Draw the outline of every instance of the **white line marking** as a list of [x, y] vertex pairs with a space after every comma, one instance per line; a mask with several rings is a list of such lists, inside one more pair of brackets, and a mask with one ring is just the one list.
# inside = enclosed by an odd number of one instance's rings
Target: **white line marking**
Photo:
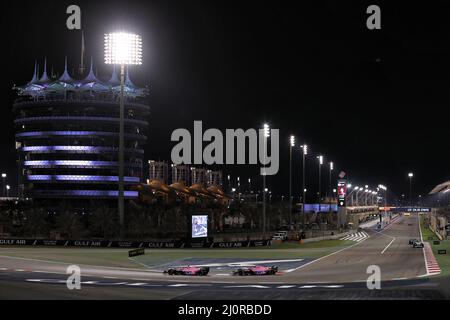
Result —
[[[80, 267], [87, 267], [100, 268], [112, 270], [118, 270], [135, 271], [149, 273], [154, 273], [156, 272], [146, 269], [129, 268], [121, 267], [111, 267], [95, 265], [83, 264], [79, 264]], [[68, 266], [73, 264], [74, 263], [62, 262], [60, 261], [46, 260], [27, 258], [10, 256], [4, 255], [0, 255], [0, 258], [15, 259], [17, 260], [32, 261], [47, 263], [52, 264], [59, 264], [66, 265]]]
[[349, 246], [339, 250], [331, 253], [309, 262], [298, 267], [297, 270], [312, 264], [321, 260], [329, 257], [336, 254], [349, 249], [362, 243], [368, 239], [370, 238], [370, 236], [366, 238]]
[[296, 287], [293, 285], [281, 285], [283, 286], [279, 286], [276, 288], [281, 289], [286, 289]]
[[389, 247], [396, 239], [395, 237], [394, 239], [392, 239], [390, 243], [381, 251], [381, 254], [385, 254], [384, 253]]
[[238, 285], [234, 286], [225, 286], [225, 288], [260, 288], [262, 289], [269, 288], [268, 286], [256, 285]]
[[190, 285], [188, 284], [172, 284], [174, 285], [169, 285], [169, 287], [185, 287]]

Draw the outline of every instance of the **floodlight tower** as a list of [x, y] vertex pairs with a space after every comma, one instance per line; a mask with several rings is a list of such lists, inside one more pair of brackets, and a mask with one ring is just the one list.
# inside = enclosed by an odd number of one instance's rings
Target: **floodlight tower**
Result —
[[302, 194], [303, 192], [302, 201], [303, 202], [302, 209], [302, 221], [303, 227], [302, 225], [302, 230], [304, 230], [305, 226], [305, 207], [306, 201], [305, 197], [306, 197], [305, 177], [305, 167], [306, 156], [308, 153], [308, 147], [305, 143], [301, 146], [302, 152]]
[[270, 127], [268, 124], [264, 124], [263, 127], [263, 138], [264, 158], [263, 185], [263, 233], [264, 241], [266, 237], [266, 194], [268, 190], [267, 191], [266, 184], [266, 158], [267, 140], [270, 136]]
[[409, 182], [409, 206], [412, 207], [412, 179], [414, 175], [411, 171], [409, 174], [408, 172]]
[[119, 217], [121, 231], [121, 236], [123, 236], [124, 218], [124, 103], [125, 71], [125, 65], [142, 65], [142, 39], [140, 35], [122, 32], [105, 34], [104, 40], [105, 46], [105, 63], [108, 64], [120, 65], [120, 99], [119, 112], [120, 116], [119, 123], [119, 183], [118, 201]]
[[321, 211], [321, 168], [323, 164], [324, 157], [321, 155], [317, 156], [317, 157], [319, 165], [319, 179], [318, 183], [319, 187], [318, 192], [319, 204], [319, 214]]
[[289, 229], [290, 231], [292, 220], [292, 149], [295, 145], [295, 136], [291, 135], [290, 137], [289, 160], [290, 169], [289, 174], [289, 220]]

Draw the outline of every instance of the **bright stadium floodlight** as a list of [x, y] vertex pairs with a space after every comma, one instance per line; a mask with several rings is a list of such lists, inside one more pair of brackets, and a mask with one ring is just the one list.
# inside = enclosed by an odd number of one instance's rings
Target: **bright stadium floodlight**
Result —
[[263, 127], [264, 137], [266, 137], [266, 138], [270, 137], [270, 128], [268, 124], [264, 124]]
[[120, 65], [120, 87], [119, 126], [119, 182], [118, 203], [119, 219], [121, 230], [121, 237], [123, 236], [124, 228], [124, 197], [125, 193], [124, 188], [124, 109], [125, 65], [142, 65], [142, 39], [139, 35], [125, 32], [117, 32], [113, 33], [105, 34], [104, 40], [105, 48], [105, 64], [109, 64]]
[[319, 160], [319, 164], [322, 165], [323, 165], [323, 156], [321, 155], [317, 157]]
[[142, 65], [142, 39], [139, 35], [130, 33], [119, 32], [113, 33], [105, 34], [105, 64], [128, 65]]
[[290, 138], [290, 143], [291, 147], [294, 147], [295, 145], [295, 136], [291, 135]]

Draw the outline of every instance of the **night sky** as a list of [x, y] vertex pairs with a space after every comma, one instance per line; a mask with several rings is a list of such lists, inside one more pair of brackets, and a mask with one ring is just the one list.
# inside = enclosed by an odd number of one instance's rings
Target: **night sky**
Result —
[[[67, 5], [78, 4], [82, 11], [82, 25], [86, 39], [86, 61], [92, 56], [100, 78], [107, 79], [112, 69], [103, 63], [103, 34], [121, 28], [142, 34], [144, 44], [144, 64], [131, 70], [132, 81], [140, 85], [151, 85], [149, 101], [151, 108], [149, 141], [146, 147], [146, 159], [170, 159], [170, 135], [175, 128], [186, 128], [193, 132], [193, 120], [203, 120], [204, 128], [258, 128], [265, 122], [280, 130], [281, 167], [278, 175], [268, 179], [269, 188], [276, 194], [288, 194], [288, 136], [295, 133], [298, 142], [307, 142], [312, 155], [323, 154], [326, 161], [334, 161], [337, 171], [344, 170], [354, 184], [385, 185], [395, 194], [409, 193], [407, 172], [414, 172], [414, 194], [426, 194], [437, 184], [450, 179], [449, 116], [450, 60], [450, 21], [445, 1], [425, 2], [418, 7], [409, 2], [384, 3], [380, 2], [316, 1], [220, 1], [216, 0], [170, 1], [111, 1], [1, 1], [2, 58], [0, 137], [0, 170], [10, 175], [9, 183], [15, 188], [17, 175], [15, 157], [12, 105], [14, 98], [11, 86], [24, 84], [31, 79], [35, 58], [40, 62], [42, 72], [43, 58], [47, 56], [49, 69], [62, 73], [65, 54], [69, 60], [69, 70], [76, 69], [80, 60], [80, 31], [70, 31], [65, 27]], [[377, 3], [382, 9], [382, 30], [367, 30], [366, 25], [366, 7]], [[246, 180], [257, 178], [258, 167], [226, 166], [225, 171]], [[307, 187], [314, 190], [317, 179], [317, 160], [310, 158], [308, 165]], [[294, 150], [294, 192], [299, 193], [301, 159], [299, 149]], [[326, 185], [328, 174], [324, 168], [323, 174]]]

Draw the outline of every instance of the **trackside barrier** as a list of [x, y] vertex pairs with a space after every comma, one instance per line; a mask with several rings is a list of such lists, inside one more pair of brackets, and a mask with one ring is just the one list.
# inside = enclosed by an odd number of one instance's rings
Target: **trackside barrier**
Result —
[[252, 240], [246, 241], [224, 242], [202, 241], [204, 242], [174, 241], [118, 241], [96, 240], [59, 240], [37, 239], [0, 239], [0, 246], [35, 246], [58, 247], [75, 247], [98, 248], [179, 248], [230, 248], [253, 247], [259, 247], [268, 246], [271, 244], [271, 240]]

